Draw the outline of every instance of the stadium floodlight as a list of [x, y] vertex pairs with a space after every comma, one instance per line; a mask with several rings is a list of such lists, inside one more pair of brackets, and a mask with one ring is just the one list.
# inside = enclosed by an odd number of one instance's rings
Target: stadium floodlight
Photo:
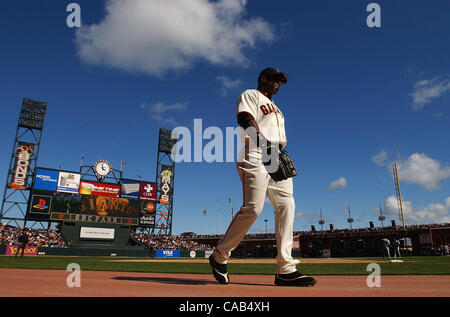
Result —
[[178, 141], [178, 136], [174, 133], [173, 133], [176, 138], [177, 139], [172, 139], [172, 131], [170, 130], [165, 129], [161, 128], [160, 130], [159, 137], [159, 144], [158, 149], [159, 147], [159, 152], [161, 152], [169, 154], [174, 153], [175, 149], [174, 148], [175, 143]]
[[6, 177], [6, 183], [0, 213], [0, 220], [5, 221], [5, 224], [14, 223], [18, 226], [25, 226], [29, 194], [30, 188], [35, 171], [37, 162], [47, 106], [46, 102], [23, 98], [22, 104], [13, 145], [8, 171]]
[[26, 128], [42, 130], [44, 124], [44, 120], [46, 112], [47, 104], [46, 102], [32, 100], [28, 98], [24, 98], [23, 101], [19, 119], [19, 126]]

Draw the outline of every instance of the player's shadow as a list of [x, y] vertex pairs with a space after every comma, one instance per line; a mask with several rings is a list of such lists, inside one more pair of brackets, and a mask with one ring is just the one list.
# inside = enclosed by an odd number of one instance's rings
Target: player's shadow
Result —
[[[116, 277], [112, 277], [111, 279], [118, 280], [131, 281], [150, 282], [167, 284], [190, 285], [220, 285], [215, 281], [197, 280], [181, 278], [169, 277], [127, 277], [120, 276]], [[230, 282], [230, 284], [242, 285], [255, 286], [275, 286], [272, 284], [259, 284], [240, 282]]]
[[166, 277], [124, 277], [120, 276], [118, 277], [114, 277], [111, 279], [118, 280], [134, 281], [147, 282], [153, 282], [167, 284], [171, 284], [192, 285], [200, 285], [217, 284], [216, 282], [201, 280], [186, 279], [182, 278]]

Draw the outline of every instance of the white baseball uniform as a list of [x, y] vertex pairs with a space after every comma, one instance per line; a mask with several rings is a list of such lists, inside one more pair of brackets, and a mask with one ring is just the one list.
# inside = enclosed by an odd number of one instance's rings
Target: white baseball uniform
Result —
[[[214, 252], [214, 258], [218, 263], [226, 264], [233, 250], [237, 247], [261, 212], [263, 208], [266, 194], [274, 206], [275, 222], [275, 229], [278, 253], [277, 258], [277, 274], [288, 274], [296, 271], [296, 265], [300, 261], [292, 259], [293, 231], [293, 226], [295, 210], [295, 204], [293, 196], [293, 185], [292, 178], [278, 182], [273, 181], [263, 165], [261, 158], [261, 149], [253, 145], [250, 140], [246, 137], [245, 145], [239, 155], [237, 167], [243, 186], [243, 204], [233, 219], [227, 231], [218, 244]], [[284, 123], [284, 116], [274, 102], [257, 90], [250, 89], [243, 92], [237, 101], [237, 113], [246, 112], [252, 115], [264, 136], [272, 143], [285, 146], [287, 142]]]

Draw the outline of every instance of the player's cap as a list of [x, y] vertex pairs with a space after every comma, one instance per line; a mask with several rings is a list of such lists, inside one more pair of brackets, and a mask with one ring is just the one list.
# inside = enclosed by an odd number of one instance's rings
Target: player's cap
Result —
[[277, 69], [273, 68], [264, 68], [266, 69], [262, 70], [258, 78], [258, 82], [262, 76], [277, 80], [282, 83], [287, 83], [288, 79], [288, 75], [285, 73], [281, 72]]

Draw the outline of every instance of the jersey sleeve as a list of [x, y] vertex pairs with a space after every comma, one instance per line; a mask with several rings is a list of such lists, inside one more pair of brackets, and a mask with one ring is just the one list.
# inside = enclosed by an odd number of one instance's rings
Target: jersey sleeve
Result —
[[237, 113], [245, 112], [251, 114], [255, 120], [257, 119], [258, 109], [258, 98], [256, 94], [250, 90], [247, 90], [240, 95], [236, 103], [237, 107]]

